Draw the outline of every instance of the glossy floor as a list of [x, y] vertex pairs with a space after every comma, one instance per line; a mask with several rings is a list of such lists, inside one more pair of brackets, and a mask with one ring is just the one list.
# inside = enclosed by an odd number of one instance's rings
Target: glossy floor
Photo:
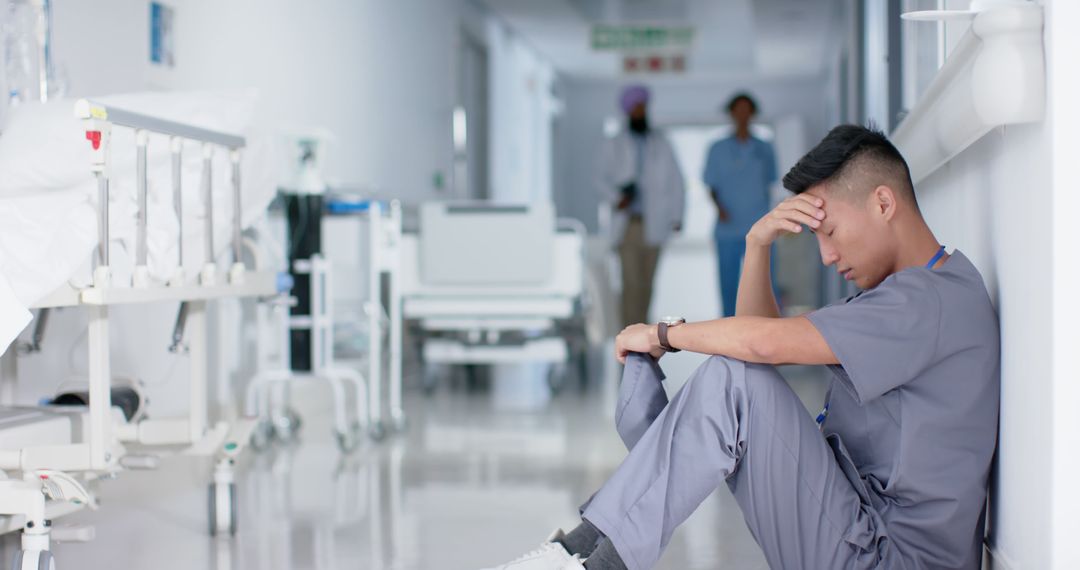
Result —
[[[576, 524], [576, 508], [617, 466], [626, 453], [612, 427], [615, 367], [609, 367], [604, 379], [583, 392], [570, 385], [554, 398], [533, 375], [505, 371], [483, 387], [441, 384], [430, 396], [418, 390], [407, 392], [408, 429], [403, 433], [344, 458], [338, 453], [320, 409], [326, 404], [318, 393], [300, 401], [305, 422], [299, 442], [249, 457], [238, 480], [239, 532], [233, 539], [212, 539], [207, 536], [207, 463], [184, 457], [167, 458], [158, 471], [126, 473], [101, 487], [102, 507], [61, 521], [94, 524], [98, 537], [90, 543], [58, 544], [55, 549], [59, 570], [101, 568], [206, 569], [477, 569], [506, 561], [538, 545], [553, 528]], [[766, 567], [727, 489], [720, 489], [679, 529], [659, 567], [673, 569], [747, 569]], [[795, 368], [786, 374], [810, 407], [821, 405], [823, 381], [818, 372]], [[672, 391], [696, 361], [675, 359], [668, 366]], [[9, 559], [13, 542], [8, 537], [4, 557]]]

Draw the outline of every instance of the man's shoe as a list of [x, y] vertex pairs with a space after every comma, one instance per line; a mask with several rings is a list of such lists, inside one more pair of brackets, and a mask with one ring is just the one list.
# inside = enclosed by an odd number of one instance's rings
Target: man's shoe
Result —
[[571, 556], [558, 540], [565, 536], [560, 528], [554, 532], [548, 540], [538, 548], [512, 561], [487, 570], [585, 570], [578, 555]]

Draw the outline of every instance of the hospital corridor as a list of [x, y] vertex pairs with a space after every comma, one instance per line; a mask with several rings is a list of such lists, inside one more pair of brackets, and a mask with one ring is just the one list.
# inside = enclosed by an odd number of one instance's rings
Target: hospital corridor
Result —
[[1071, 570], [1080, 568], [1080, 413], [1076, 159], [1080, 154], [1080, 2], [1058, 0], [0, 0], [0, 570], [148, 569], [267, 570]]

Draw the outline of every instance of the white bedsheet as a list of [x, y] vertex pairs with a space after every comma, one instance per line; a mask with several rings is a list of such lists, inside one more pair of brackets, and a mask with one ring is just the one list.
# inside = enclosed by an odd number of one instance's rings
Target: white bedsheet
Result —
[[[0, 276], [10, 287], [0, 287], [0, 308], [31, 305], [68, 281], [79, 287], [89, 283], [92, 258], [97, 242], [97, 184], [90, 171], [89, 147], [80, 122], [73, 117], [74, 100], [63, 100], [42, 104], [29, 104], [12, 111], [0, 137]], [[275, 176], [278, 171], [271, 138], [252, 129], [257, 95], [246, 92], [180, 92], [119, 95], [99, 98], [100, 102], [133, 111], [247, 137], [247, 146], [242, 155], [242, 218], [246, 228], [261, 218], [276, 192]], [[128, 283], [134, 260], [137, 210], [134, 131], [114, 126], [112, 143], [110, 229], [114, 284]], [[153, 278], [164, 281], [173, 275], [177, 262], [177, 220], [173, 207], [171, 159], [167, 137], [153, 134], [148, 155], [149, 199], [148, 265]], [[184, 264], [193, 276], [205, 262], [203, 233], [204, 211], [200, 189], [202, 158], [198, 144], [185, 144], [182, 176], [184, 227]], [[215, 250], [219, 256], [231, 246], [233, 207], [230, 164], [227, 151], [216, 147], [213, 163]], [[27, 322], [6, 318], [0, 324], [0, 353], [6, 348], [12, 327], [21, 330]]]

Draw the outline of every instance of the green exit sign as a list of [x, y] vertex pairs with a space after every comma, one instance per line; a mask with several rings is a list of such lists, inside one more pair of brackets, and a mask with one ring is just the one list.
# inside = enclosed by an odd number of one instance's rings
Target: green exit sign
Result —
[[695, 30], [691, 27], [630, 26], [595, 25], [591, 31], [591, 45], [593, 50], [622, 50], [686, 48], [691, 45]]

